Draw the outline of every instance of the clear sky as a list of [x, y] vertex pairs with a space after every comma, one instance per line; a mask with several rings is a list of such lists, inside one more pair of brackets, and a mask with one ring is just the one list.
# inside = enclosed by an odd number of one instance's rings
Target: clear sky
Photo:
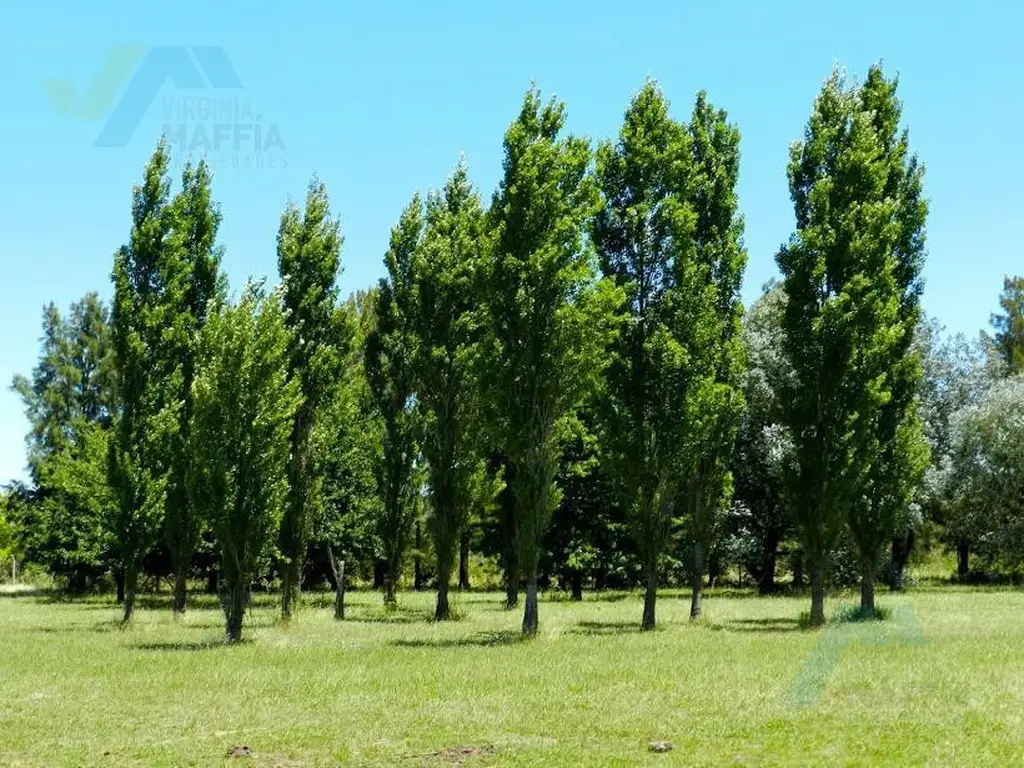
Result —
[[659, 80], [680, 119], [688, 116], [695, 93], [702, 87], [741, 127], [743, 160], [740, 193], [750, 257], [744, 295], [750, 301], [776, 269], [772, 256], [793, 228], [785, 174], [788, 142], [800, 137], [815, 94], [835, 62], [861, 77], [874, 60], [897, 72], [913, 148], [927, 165], [926, 192], [931, 201], [925, 308], [953, 330], [973, 334], [988, 324], [1005, 273], [1024, 273], [1020, 228], [1024, 217], [1024, 157], [1018, 137], [1024, 112], [1024, 4], [1013, 2], [749, 2], [420, 2], [112, 2], [100, 0], [0, 0], [0, 66], [4, 86], [0, 138], [3, 186], [0, 192], [0, 482], [23, 475], [25, 422], [20, 401], [6, 386], [15, 372], [29, 373], [37, 358], [42, 305], [52, 299], [63, 308], [90, 289], [109, 297], [111, 254], [128, 236], [131, 190], [165, 123], [179, 140], [214, 147], [215, 194], [222, 206], [226, 269], [236, 290], [249, 275], [274, 275], [277, 219], [288, 199], [301, 199], [314, 172], [326, 182], [345, 234], [343, 293], [377, 280], [389, 230], [413, 191], [439, 186], [464, 152], [475, 182], [488, 199], [501, 173], [501, 137], [531, 81], [567, 102], [569, 130], [598, 140], [615, 134], [631, 95], [648, 75]]

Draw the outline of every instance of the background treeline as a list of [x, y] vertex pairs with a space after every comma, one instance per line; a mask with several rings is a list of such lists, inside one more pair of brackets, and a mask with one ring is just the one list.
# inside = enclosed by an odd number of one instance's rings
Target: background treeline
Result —
[[530, 90], [504, 137], [503, 178], [488, 203], [474, 189], [463, 161], [439, 190], [413, 197], [392, 231], [379, 286], [339, 299], [343, 237], [323, 184], [314, 179], [303, 204], [283, 211], [277, 239], [279, 285], [251, 282], [229, 298], [217, 236], [221, 218], [206, 165], [187, 166], [173, 189], [167, 144], [159, 144], [132, 196], [132, 232], [114, 256], [112, 305], [91, 292], [67, 311], [45, 308], [40, 360], [30, 376], [13, 381], [28, 414], [30, 483], [9, 485], [0, 505], [0, 556], [44, 568], [73, 591], [113, 580], [130, 620], [141, 574], [171, 580], [174, 611], [183, 611], [198, 577], [221, 596], [229, 639], [238, 639], [253, 584], [280, 587], [282, 617], [291, 616], [301, 588], [331, 582], [342, 619], [346, 579], [373, 584], [394, 605], [400, 584], [437, 590], [436, 619], [452, 617], [449, 589], [504, 584], [509, 608], [525, 589], [524, 634], [537, 632], [537, 589], [646, 588], [642, 625], [654, 628], [658, 585], [685, 584], [691, 588], [691, 617], [700, 617], [702, 586], [730, 571], [768, 594], [783, 580], [812, 587], [811, 621], [822, 623], [825, 585], [860, 583], [864, 610], [873, 610], [876, 580], [901, 589], [903, 571], [914, 550], [941, 545], [958, 552], [960, 575], [1014, 573], [1024, 549], [1024, 278], [1007, 279], [992, 337], [949, 336], [920, 310], [926, 213], [922, 168], [909, 148], [894, 81], [875, 66], [861, 83], [834, 72], [817, 97], [802, 139], [791, 147], [788, 175], [797, 226], [776, 257], [782, 275], [745, 311], [738, 299], [747, 257], [737, 196], [741, 134], [701, 92], [687, 120], [675, 119], [659, 87], [648, 81], [635, 95], [616, 139], [596, 144], [564, 132], [565, 106]]

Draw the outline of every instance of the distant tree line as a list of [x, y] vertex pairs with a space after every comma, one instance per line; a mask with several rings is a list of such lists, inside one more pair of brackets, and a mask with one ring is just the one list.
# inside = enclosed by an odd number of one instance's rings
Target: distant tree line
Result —
[[186, 611], [190, 581], [204, 573], [221, 598], [229, 640], [240, 639], [250, 589], [258, 579], [280, 584], [282, 617], [291, 617], [302, 588], [326, 576], [335, 586], [335, 616], [344, 619], [346, 579], [371, 577], [392, 606], [403, 578], [437, 591], [435, 619], [451, 619], [450, 588], [469, 589], [472, 552], [490, 559], [501, 572], [510, 609], [524, 593], [523, 634], [539, 630], [537, 591], [557, 583], [579, 599], [584, 588], [644, 587], [643, 629], [655, 628], [658, 586], [689, 584], [692, 619], [701, 617], [703, 585], [733, 567], [769, 594], [784, 571], [811, 589], [811, 623], [823, 623], [826, 584], [860, 582], [863, 609], [873, 612], [876, 581], [898, 589], [916, 541], [930, 530], [958, 553], [964, 578], [972, 555], [987, 569], [1017, 568], [1024, 546], [1024, 279], [1007, 279], [993, 338], [948, 337], [920, 308], [927, 210], [920, 166], [902, 124], [896, 83], [875, 66], [861, 83], [834, 71], [816, 99], [802, 139], [791, 147], [788, 177], [797, 226], [776, 257], [782, 276], [746, 311], [738, 298], [747, 260], [738, 197], [741, 134], [701, 92], [687, 121], [675, 119], [658, 85], [646, 82], [630, 103], [617, 138], [596, 144], [564, 132], [565, 106], [531, 88], [504, 136], [503, 177], [486, 205], [461, 161], [441, 189], [413, 197], [392, 231], [379, 286], [338, 299], [343, 237], [324, 185], [314, 178], [302, 206], [289, 205], [279, 219], [277, 287], [254, 281], [229, 298], [218, 235], [221, 217], [206, 164], [187, 165], [174, 191], [167, 144], [160, 142], [133, 192], [131, 232], [114, 256], [112, 304], [90, 292], [64, 315], [52, 304], [44, 310], [40, 360], [30, 376], [14, 378], [29, 419], [29, 484], [8, 486], [0, 508], [0, 556], [33, 562], [79, 591], [112, 574], [129, 621], [143, 573], [170, 577], [174, 612]]

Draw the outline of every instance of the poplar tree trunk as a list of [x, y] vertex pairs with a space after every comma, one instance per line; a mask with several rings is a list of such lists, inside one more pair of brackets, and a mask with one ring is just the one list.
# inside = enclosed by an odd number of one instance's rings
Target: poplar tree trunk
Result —
[[758, 590], [759, 594], [764, 595], [772, 594], [776, 591], [775, 576], [778, 542], [775, 536], [771, 535], [763, 548], [760, 569], [758, 576]]
[[517, 565], [514, 561], [506, 563], [505, 574], [505, 591], [506, 595], [505, 602], [505, 607], [510, 610], [516, 608], [518, 604], [518, 599], [519, 577]]
[[174, 589], [173, 596], [173, 611], [176, 615], [185, 613], [187, 604], [187, 563], [179, 563], [175, 571]]
[[119, 605], [123, 604], [125, 600], [125, 576], [123, 568], [115, 568], [113, 574], [115, 582], [116, 592], [116, 600]]
[[423, 586], [422, 563], [421, 560], [422, 536], [421, 523], [418, 519], [415, 523], [415, 543], [414, 572], [413, 589], [417, 591], [421, 590]]
[[695, 620], [701, 618], [702, 608], [702, 593], [705, 549], [702, 542], [698, 541], [694, 543], [694, 555], [692, 581], [692, 590], [690, 614], [690, 619]]
[[813, 563], [811, 578], [811, 603], [810, 622], [812, 626], [821, 626], [825, 624], [824, 607], [824, 584], [825, 568], [823, 562]]
[[572, 600], [577, 601], [582, 601], [583, 597], [582, 592], [582, 574], [578, 571], [574, 570], [570, 576], [571, 592]]
[[449, 590], [449, 586], [446, 579], [439, 579], [438, 586], [437, 599], [434, 620], [439, 622], [450, 620], [450, 609], [448, 596]]
[[345, 616], [345, 561], [336, 559], [334, 555], [332, 547], [328, 543], [327, 550], [329, 561], [335, 581], [334, 619], [338, 620], [344, 620]]
[[656, 625], [656, 605], [658, 582], [658, 577], [657, 570], [652, 564], [645, 567], [646, 575], [646, 588], [641, 629], [644, 631], [653, 630]]
[[462, 533], [460, 542], [459, 559], [459, 574], [458, 587], [459, 591], [466, 591], [470, 590], [469, 564], [470, 546], [470, 532], [467, 530]]
[[386, 607], [393, 607], [397, 605], [397, 599], [396, 595], [398, 574], [398, 567], [397, 563], [389, 560], [384, 575], [384, 603]]
[[799, 552], [794, 555], [793, 568], [792, 587], [796, 589], [802, 589], [804, 585], [804, 580], [803, 557], [802, 553]]
[[537, 590], [537, 573], [533, 572], [527, 582], [526, 593], [526, 599], [522, 629], [522, 634], [527, 637], [534, 637], [537, 633], [539, 624], [538, 613]]
[[247, 589], [244, 580], [236, 580], [230, 587], [223, 600], [226, 616], [226, 634], [228, 643], [236, 643], [240, 641], [242, 636], [242, 626], [247, 600]]
[[134, 613], [136, 593], [138, 578], [138, 565], [133, 563], [125, 567], [124, 578], [125, 591], [124, 600], [124, 604], [123, 623], [129, 623], [132, 619]]
[[875, 562], [864, 563], [862, 572], [861, 591], [861, 609], [866, 612], [869, 611], [873, 613], [875, 609]]
[[965, 580], [969, 575], [969, 543], [964, 540], [960, 540], [957, 545], [958, 579]]
[[293, 609], [297, 596], [297, 588], [295, 584], [295, 580], [294, 569], [290, 563], [285, 566], [282, 588], [282, 602], [281, 617], [284, 619], [290, 619], [292, 615]]

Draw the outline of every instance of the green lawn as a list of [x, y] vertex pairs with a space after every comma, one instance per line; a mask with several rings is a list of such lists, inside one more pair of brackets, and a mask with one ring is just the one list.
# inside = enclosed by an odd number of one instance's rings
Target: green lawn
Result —
[[[796, 622], [807, 600], [711, 592], [702, 624], [687, 624], [688, 601], [676, 592], [660, 595], [657, 632], [636, 632], [642, 606], [638, 594], [589, 595], [583, 603], [542, 601], [540, 635], [530, 643], [518, 641], [519, 612], [504, 612], [495, 593], [456, 596], [462, 620], [441, 626], [429, 622], [433, 595], [404, 593], [398, 613], [384, 614], [376, 593], [352, 593], [348, 622], [333, 622], [325, 596], [316, 596], [288, 627], [275, 622], [274, 602], [261, 597], [246, 629], [250, 641], [238, 647], [223, 646], [221, 613], [208, 599], [177, 623], [164, 608], [166, 597], [144, 599], [133, 628], [120, 630], [116, 605], [101, 599], [59, 603], [45, 596], [0, 594], [0, 765], [389, 765], [610, 765], [851, 764], [1012, 765], [1024, 761], [1024, 592], [940, 588], [880, 598], [894, 615], [882, 624], [833, 624], [826, 631], [802, 631]], [[672, 752], [654, 755], [647, 746], [655, 739], [673, 742]], [[226, 760], [230, 748], [250, 746], [252, 757]], [[831, 614], [854, 601], [849, 596], [829, 599]]]

